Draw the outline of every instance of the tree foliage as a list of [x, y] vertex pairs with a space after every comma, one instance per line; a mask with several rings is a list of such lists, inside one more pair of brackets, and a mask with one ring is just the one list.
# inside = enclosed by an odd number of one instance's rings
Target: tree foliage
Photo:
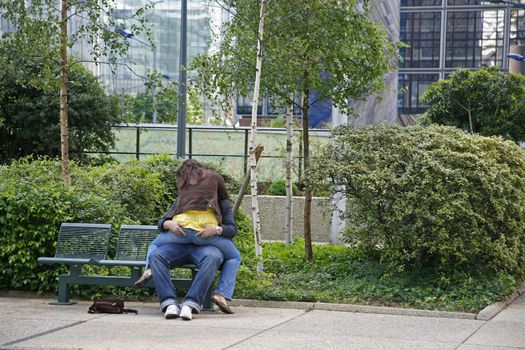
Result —
[[453, 126], [485, 136], [499, 135], [509, 140], [520, 141], [525, 140], [525, 106], [523, 102], [525, 98], [525, 78], [518, 74], [511, 74], [501, 71], [497, 67], [483, 68], [477, 70], [459, 69], [451, 74], [449, 78], [433, 83], [426, 91], [422, 98], [423, 102], [431, 104], [422, 121], [423, 125], [434, 123]]
[[[344, 112], [351, 113], [350, 99], [357, 100], [379, 91], [383, 88], [383, 75], [394, 66], [397, 56], [395, 45], [390, 42], [384, 29], [367, 18], [365, 13], [360, 13], [355, 10], [355, 1], [295, 0], [269, 2], [267, 6], [265, 36], [263, 43], [263, 73], [261, 79], [261, 90], [264, 94], [287, 100], [289, 92], [316, 91], [318, 98], [314, 101], [309, 101], [309, 105], [324, 99], [329, 99]], [[197, 70], [199, 86], [211, 97], [218, 98], [238, 95], [247, 96], [251, 91], [255, 74], [255, 57], [258, 11], [258, 2], [246, 0], [224, 1], [224, 7], [234, 9], [233, 19], [226, 27], [219, 51], [215, 54], [196, 57], [192, 67]]]
[[[54, 81], [60, 81], [60, 154], [62, 162], [63, 179], [66, 186], [71, 186], [71, 175], [69, 165], [70, 156], [68, 103], [69, 73], [72, 66], [84, 60], [92, 60], [97, 63], [103, 57], [108, 58], [108, 62], [114, 65], [119, 56], [124, 55], [130, 43], [122, 38], [129, 36], [123, 35], [126, 24], [123, 19], [130, 20], [132, 32], [136, 33], [145, 29], [143, 13], [154, 4], [149, 2], [143, 7], [133, 12], [129, 12], [127, 18], [120, 17], [115, 15], [116, 0], [85, 0], [79, 1], [57, 0], [0, 0], [0, 7], [3, 11], [2, 16], [14, 26], [16, 30], [3, 34], [3, 39], [24, 57], [40, 58], [46, 74], [35, 77], [32, 84], [48, 84], [52, 86]], [[90, 58], [82, 57], [80, 61], [71, 60], [69, 52], [73, 45], [82, 41], [88, 45]], [[77, 20], [75, 27], [70, 25], [72, 17]], [[69, 28], [75, 28], [71, 33]]]
[[332, 142], [327, 145], [310, 170], [309, 178], [312, 183], [320, 184], [328, 179], [334, 192], [343, 189], [350, 202], [344, 215], [350, 227], [345, 238], [368, 255], [379, 255], [394, 268], [418, 270], [426, 268], [438, 271], [449, 279], [457, 273], [465, 275], [486, 271], [508, 273], [521, 281], [525, 271], [525, 155], [517, 145], [497, 137], [486, 137], [468, 134], [456, 128], [435, 125], [430, 127], [377, 126], [368, 128], [341, 127], [334, 130]]
[[[82, 0], [82, 1], [67, 1], [67, 19], [69, 23], [75, 22], [75, 31], [69, 34], [67, 41], [67, 48], [73, 48], [75, 44], [83, 44], [88, 50], [86, 57], [77, 57], [67, 63], [72, 66], [80, 62], [92, 61], [116, 64], [117, 59], [126, 53], [130, 42], [122, 35], [122, 31], [127, 31], [136, 35], [141, 32], [145, 32], [149, 38], [150, 33], [146, 25], [144, 14], [153, 7], [152, 1], [144, 1], [145, 5], [133, 12], [128, 11], [125, 16], [115, 13], [117, 0]], [[0, 6], [3, 10], [1, 16], [14, 27], [16, 31], [3, 33], [3, 41], [17, 49], [19, 53], [18, 59], [22, 60], [29, 57], [38, 58], [43, 66], [48, 69], [40, 75], [35, 76], [33, 82], [46, 85], [59, 78], [59, 59], [61, 14], [60, 1], [52, 0], [0, 0]]]
[[[60, 151], [59, 92], [59, 86], [57, 82], [50, 81], [42, 87], [31, 81], [36, 77], [44, 76], [48, 67], [35, 57], [22, 57], [8, 45], [0, 45], [0, 57], [4, 68], [0, 77], [0, 115], [5, 119], [0, 128], [0, 137], [3, 141], [0, 147], [0, 162], [6, 162], [31, 154], [35, 156], [43, 155], [58, 156]], [[70, 104], [69, 113], [70, 148], [73, 157], [80, 160], [86, 157], [85, 151], [106, 152], [114, 145], [114, 138], [110, 126], [120, 122], [117, 112], [115, 99], [106, 94], [93, 74], [81, 65], [76, 65], [70, 70], [69, 81], [70, 86], [69, 97]]]

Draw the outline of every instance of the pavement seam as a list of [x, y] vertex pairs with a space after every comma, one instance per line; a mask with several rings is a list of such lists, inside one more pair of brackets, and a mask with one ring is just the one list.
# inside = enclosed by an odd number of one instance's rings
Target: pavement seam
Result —
[[[73, 323], [58, 327], [50, 329], [46, 331], [38, 333], [22, 338], [6, 343], [5, 343], [0, 346], [10, 346], [29, 340], [53, 333], [85, 323], [91, 320], [95, 319], [96, 318], [91, 318], [91, 319], [80, 321], [73, 322]], [[98, 318], [100, 317], [95, 317]]]
[[303, 313], [293, 317], [278, 324], [271, 327], [258, 332], [235, 343], [229, 345], [221, 349], [224, 350], [229, 349], [257, 336], [282, 325], [301, 317], [306, 314], [310, 311], [312, 311], [312, 309], [308, 309], [303, 312]]
[[488, 321], [485, 321], [478, 327], [468, 336], [455, 348], [455, 350], [459, 349], [461, 346], [465, 345], [466, 342], [482, 328]]

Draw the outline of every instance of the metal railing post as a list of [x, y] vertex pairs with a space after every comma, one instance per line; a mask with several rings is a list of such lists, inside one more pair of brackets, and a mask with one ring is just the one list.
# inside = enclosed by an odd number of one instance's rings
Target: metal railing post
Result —
[[191, 160], [192, 156], [192, 132], [193, 128], [189, 127], [191, 128], [187, 128], [189, 133], [189, 152], [188, 156]]
[[245, 129], [244, 148], [244, 174], [245, 176], [248, 172], [248, 157], [249, 159], [248, 150], [248, 129]]
[[140, 127], [137, 127], [136, 132], [136, 159], [139, 160], [140, 160]]

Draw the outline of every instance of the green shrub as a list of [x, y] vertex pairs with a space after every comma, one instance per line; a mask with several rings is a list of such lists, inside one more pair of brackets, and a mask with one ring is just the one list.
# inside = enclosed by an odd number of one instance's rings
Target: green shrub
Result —
[[[273, 181], [269, 187], [266, 192], [268, 195], [279, 196], [285, 196], [286, 194], [286, 180], [284, 179], [278, 179], [274, 181]], [[297, 186], [294, 182], [292, 185], [292, 193], [293, 195], [297, 195], [298, 190]]]
[[165, 194], [163, 199], [166, 206], [172, 205], [171, 204], [178, 193], [177, 184], [176, 172], [180, 164], [179, 160], [168, 155], [165, 154], [161, 155], [155, 155], [149, 156], [141, 164], [151, 171], [157, 173], [165, 189]]
[[52, 268], [38, 265], [36, 260], [40, 256], [54, 256], [58, 230], [62, 222], [116, 223], [126, 219], [126, 214], [119, 205], [98, 194], [95, 190], [87, 192], [74, 187], [68, 189], [64, 186], [60, 175], [61, 171], [59, 162], [46, 160], [32, 162], [21, 160], [1, 169], [0, 200], [0, 289], [23, 289], [37, 291], [53, 290], [56, 286], [56, 278], [63, 268]]
[[[471, 276], [455, 276], [450, 283], [444, 283], [437, 272], [432, 268], [411, 272], [407, 271], [395, 272], [389, 271], [388, 266], [373, 258], [360, 258], [357, 250], [352, 247], [317, 244], [313, 246], [314, 258], [312, 262], [306, 262], [304, 258], [304, 239], [296, 238], [291, 246], [280, 242], [264, 242], [263, 249], [265, 271], [262, 278], [244, 273], [241, 267], [235, 298], [273, 300], [314, 301], [342, 303], [353, 303], [456, 311], [477, 312], [489, 304], [502, 299], [516, 290], [516, 281], [506, 273]], [[251, 258], [253, 251], [248, 251], [241, 256]]]
[[[9, 166], [0, 167], [0, 282], [0, 289], [19, 289], [39, 291], [55, 290], [57, 275], [66, 270], [63, 266], [37, 265], [37, 257], [42, 256], [54, 256], [56, 241], [61, 223], [68, 222], [110, 223], [114, 230], [109, 249], [109, 257], [114, 255], [118, 228], [123, 224], [155, 224], [171, 204], [176, 195], [176, 179], [175, 174], [179, 161], [165, 156], [155, 156], [143, 161], [132, 161], [128, 163], [106, 163], [100, 166], [79, 166], [74, 162], [70, 163], [72, 174], [72, 186], [68, 188], [64, 186], [61, 174], [61, 163], [57, 160], [42, 159], [34, 161], [27, 159], [16, 161]], [[96, 267], [84, 267], [93, 269], [102, 274], [107, 273], [104, 269]], [[91, 291], [104, 290], [99, 287], [82, 289]], [[244, 219], [240, 226], [250, 230]], [[240, 246], [249, 246], [249, 240], [244, 239], [245, 243]], [[244, 267], [246, 275], [250, 270]], [[139, 296], [145, 293], [137, 292]]]
[[426, 128], [418, 127], [377, 126], [368, 128], [341, 127], [333, 131], [332, 143], [325, 146], [321, 156], [312, 165], [308, 178], [314, 185], [331, 180], [333, 193], [339, 184], [350, 202], [345, 215], [351, 227], [346, 234], [346, 239], [364, 252], [378, 251], [381, 258], [397, 269], [435, 268], [445, 278], [460, 274], [505, 272], [519, 278], [523, 278], [525, 262], [525, 154], [516, 144], [494, 137], [471, 135], [454, 128], [434, 126]]
[[286, 121], [284, 116], [282, 115], [281, 115], [272, 119], [269, 126], [272, 128], [286, 128]]

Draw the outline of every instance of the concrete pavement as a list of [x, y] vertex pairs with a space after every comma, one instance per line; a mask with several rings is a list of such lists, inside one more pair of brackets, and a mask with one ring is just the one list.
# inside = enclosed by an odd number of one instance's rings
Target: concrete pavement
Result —
[[106, 314], [87, 314], [87, 308], [92, 303], [85, 301], [69, 306], [48, 305], [49, 299], [0, 297], [0, 349], [130, 349], [203, 349], [207, 350], [224, 349], [446, 349], [473, 350], [508, 350], [525, 349], [525, 294], [524, 293], [489, 321], [477, 320], [467, 314], [457, 314], [459, 318], [454, 318], [454, 313], [442, 314], [429, 312], [427, 316], [399, 315], [392, 311], [381, 313], [369, 313], [325, 310], [321, 307], [302, 308], [300, 304], [281, 303], [279, 308], [244, 306], [237, 302], [234, 315], [211, 312], [194, 315], [193, 321], [165, 320], [160, 312], [156, 303], [126, 302], [126, 307], [137, 309], [139, 315], [129, 314], [112, 315]]

